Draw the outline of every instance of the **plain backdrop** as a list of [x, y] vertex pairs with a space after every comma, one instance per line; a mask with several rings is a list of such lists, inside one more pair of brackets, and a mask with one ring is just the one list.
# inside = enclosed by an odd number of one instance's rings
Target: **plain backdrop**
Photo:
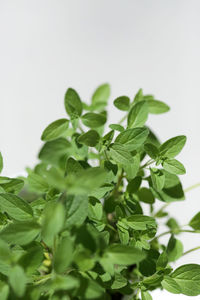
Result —
[[[25, 167], [34, 165], [38, 151], [41, 146], [40, 136], [42, 131], [50, 122], [65, 116], [63, 101], [64, 93], [69, 86], [77, 90], [84, 101], [90, 101], [90, 96], [98, 84], [109, 82], [112, 88], [112, 94], [109, 105], [109, 118], [113, 124], [121, 118], [121, 113], [113, 107], [112, 103], [116, 96], [127, 94], [132, 98], [139, 88], [143, 88], [145, 93], [153, 93], [157, 98], [166, 102], [171, 106], [171, 112], [163, 115], [151, 116], [148, 121], [163, 141], [169, 138], [183, 133], [188, 136], [187, 144], [179, 158], [187, 168], [187, 175], [182, 177], [184, 188], [200, 181], [200, 140], [200, 120], [199, 116], [200, 104], [200, 0], [70, 0], [0, 0], [0, 149], [4, 158], [4, 175], [12, 176], [23, 171]], [[186, 224], [195, 213], [200, 210], [200, 189], [188, 193], [186, 202], [172, 204], [170, 210], [173, 216], [177, 217], [182, 225]], [[200, 244], [199, 236], [185, 234], [180, 237], [185, 246], [185, 251]], [[155, 300], [176, 299], [190, 299], [181, 295], [175, 296], [166, 292], [162, 293], [158, 291], [153, 294]], [[177, 265], [184, 263], [200, 263], [200, 251], [184, 257], [178, 261]], [[200, 297], [192, 297], [192, 299], [200, 299]]]

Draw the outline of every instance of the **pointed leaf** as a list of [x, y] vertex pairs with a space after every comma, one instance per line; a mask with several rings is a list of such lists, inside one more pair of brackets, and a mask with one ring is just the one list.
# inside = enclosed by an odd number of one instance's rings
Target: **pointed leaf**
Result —
[[44, 141], [48, 141], [56, 139], [62, 136], [66, 133], [67, 130], [69, 125], [69, 121], [66, 119], [61, 119], [54, 121], [54, 122], [47, 126], [48, 127], [44, 130], [42, 135], [41, 138]]
[[172, 158], [178, 155], [184, 146], [186, 142], [186, 136], [182, 136], [177, 136], [172, 138], [168, 140], [160, 146], [159, 153], [160, 156], [163, 157]]
[[116, 144], [117, 143], [123, 144], [128, 151], [132, 151], [135, 150], [141, 146], [145, 141], [146, 140], [149, 133], [149, 131], [147, 128], [141, 127], [142, 128], [137, 128], [129, 129], [125, 130], [119, 134], [115, 140]]
[[140, 127], [144, 125], [147, 120], [148, 116], [148, 104], [145, 102], [147, 101], [141, 101], [137, 103], [131, 108], [131, 109], [128, 115], [128, 127], [131, 128], [136, 127]]
[[78, 94], [74, 89], [70, 88], [69, 88], [66, 93], [65, 96], [65, 107], [66, 111], [71, 118], [73, 119], [78, 117], [81, 116], [82, 112], [82, 103]]

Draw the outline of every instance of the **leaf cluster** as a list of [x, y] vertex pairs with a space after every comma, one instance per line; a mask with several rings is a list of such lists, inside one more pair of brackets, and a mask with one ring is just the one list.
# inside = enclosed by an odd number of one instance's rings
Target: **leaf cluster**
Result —
[[[144, 95], [141, 88], [132, 100], [127, 96], [121, 96], [114, 100], [114, 106], [123, 112], [124, 116], [120, 122], [110, 124], [106, 132], [107, 113], [106, 108], [110, 94], [109, 84], [103, 84], [96, 89], [92, 96], [90, 104], [83, 102], [77, 92], [70, 87], [65, 94], [64, 103], [67, 115], [53, 122], [45, 128], [41, 136], [43, 144], [38, 156], [40, 162], [32, 169], [27, 167], [27, 176], [18, 178], [0, 177], [0, 300], [18, 299], [43, 300], [132, 299], [152, 300], [151, 291], [158, 288], [165, 289], [171, 293], [195, 296], [200, 294], [200, 266], [195, 264], [186, 264], [173, 271], [173, 263], [184, 254], [182, 242], [176, 237], [184, 231], [177, 221], [168, 215], [166, 208], [173, 201], [183, 201], [185, 197], [179, 175], [186, 173], [183, 164], [175, 158], [185, 145], [186, 137], [182, 135], [173, 137], [162, 144], [146, 123], [150, 114], [162, 114], [169, 110], [168, 105], [150, 95]], [[200, 232], [200, 212], [187, 222], [191, 232]], [[160, 219], [164, 221], [169, 230], [165, 233], [158, 234]], [[155, 201], [160, 201], [164, 204], [159, 211], [155, 211]], [[166, 245], [159, 238], [166, 233], [170, 236]], [[3, 168], [3, 159], [0, 153], [0, 172]], [[149, 208], [149, 214], [144, 214], [145, 208]]]

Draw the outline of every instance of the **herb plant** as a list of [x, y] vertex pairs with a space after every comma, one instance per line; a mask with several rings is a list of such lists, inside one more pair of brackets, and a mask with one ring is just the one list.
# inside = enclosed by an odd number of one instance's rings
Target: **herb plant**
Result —
[[[39, 162], [33, 169], [27, 168], [28, 176], [15, 178], [0, 177], [0, 300], [20, 299], [29, 300], [47, 299], [51, 300], [88, 299], [132, 299], [152, 300], [151, 291], [158, 289], [164, 289], [172, 293], [193, 296], [200, 294], [200, 264], [187, 264], [173, 270], [173, 263], [183, 255], [199, 248], [192, 249], [184, 253], [182, 242], [176, 237], [183, 232], [200, 232], [200, 212], [187, 222], [191, 229], [183, 229], [174, 218], [170, 217], [166, 210], [171, 202], [184, 200], [184, 193], [179, 176], [185, 173], [184, 165], [175, 158], [185, 145], [186, 137], [182, 135], [170, 138], [162, 144], [149, 127], [145, 125], [149, 114], [162, 114], [170, 109], [165, 103], [157, 100], [151, 95], [143, 95], [141, 88], [132, 101], [125, 95], [114, 100], [115, 107], [124, 112], [124, 116], [120, 122], [110, 124], [104, 134], [104, 129], [107, 119], [106, 107], [110, 93], [109, 84], [102, 84], [94, 93], [89, 105], [83, 102], [76, 91], [70, 87], [66, 92], [64, 102], [68, 117], [53, 121], [43, 132], [41, 138], [44, 143], [39, 153]], [[161, 217], [168, 228], [167, 232], [157, 233]], [[165, 204], [156, 212], [154, 203], [159, 200]], [[160, 236], [169, 235], [167, 244], [160, 243]], [[0, 171], [3, 167], [3, 160], [0, 154]], [[143, 209], [149, 209], [149, 214], [144, 214]]]

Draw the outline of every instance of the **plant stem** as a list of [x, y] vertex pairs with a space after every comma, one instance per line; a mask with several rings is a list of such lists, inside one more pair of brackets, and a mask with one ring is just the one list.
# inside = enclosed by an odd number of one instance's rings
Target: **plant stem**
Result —
[[164, 204], [157, 212], [154, 212], [156, 213], [152, 216], [154, 217], [160, 212], [162, 212], [167, 206], [168, 208], [168, 205], [172, 202]]
[[112, 196], [117, 196], [118, 194], [118, 190], [122, 181], [124, 172], [123, 168], [120, 175], [118, 178], [118, 180], [114, 189], [112, 193], [114, 195]]
[[198, 183], [196, 184], [191, 186], [185, 189], [184, 192], [187, 192], [198, 187], [200, 187], [200, 183]]
[[140, 289], [138, 289], [136, 296], [136, 300], [138, 300], [139, 299]]
[[193, 248], [183, 253], [182, 256], [186, 255], [192, 252], [200, 249], [200, 246]]
[[82, 134], [83, 132], [84, 134], [84, 131], [79, 123], [78, 127]]
[[109, 160], [109, 158], [108, 158], [106, 150], [104, 150], [104, 153], [107, 160]]
[[39, 284], [44, 281], [49, 280], [47, 279], [51, 278], [52, 274], [51, 273], [41, 276], [39, 277], [41, 278], [37, 278], [40, 280], [35, 281], [34, 284]]
[[126, 120], [127, 116], [126, 114], [118, 123], [119, 124], [121, 124]]
[[141, 169], [146, 167], [150, 165], [155, 161], [151, 159], [149, 160], [145, 163], [145, 164], [140, 167]]
[[[170, 230], [165, 232], [164, 232], [158, 235], [154, 238], [153, 239], [152, 241], [168, 234], [170, 234], [174, 233], [174, 232]], [[200, 230], [179, 230], [178, 234], [179, 233], [200, 233]]]
[[106, 224], [106, 226], [115, 232], [117, 232], [117, 231], [112, 225], [108, 224]]

